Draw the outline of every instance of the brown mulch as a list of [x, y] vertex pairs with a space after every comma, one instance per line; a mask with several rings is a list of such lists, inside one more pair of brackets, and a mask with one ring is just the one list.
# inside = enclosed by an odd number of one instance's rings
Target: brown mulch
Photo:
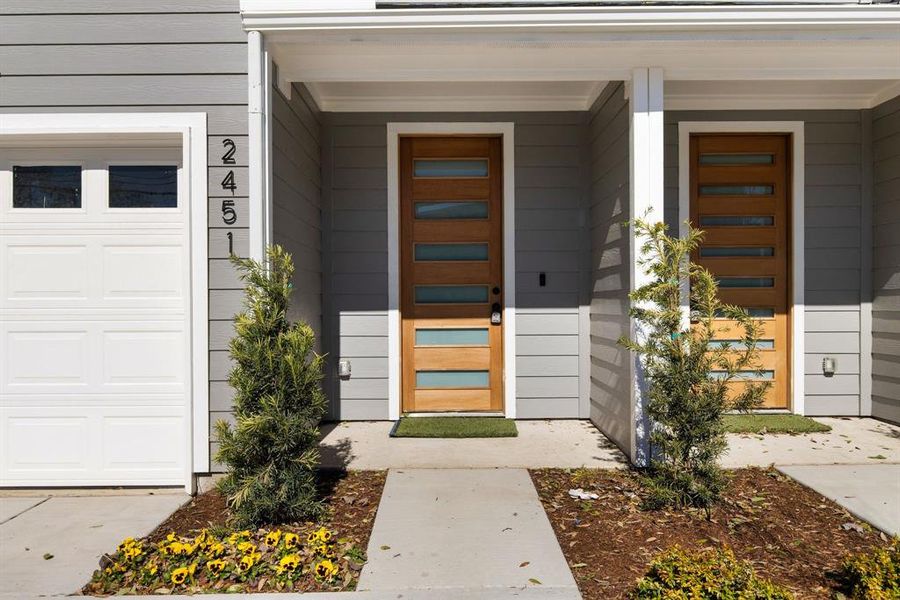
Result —
[[[331, 531], [342, 547], [356, 548], [359, 552], [359, 559], [363, 561], [386, 479], [387, 471], [321, 471], [319, 477], [319, 494], [325, 506], [325, 514], [315, 523], [283, 523], [268, 525], [267, 530], [281, 529], [299, 533], [304, 540], [308, 532], [322, 526]], [[164, 540], [171, 533], [184, 538], [195, 537], [201, 530], [206, 529], [215, 536], [224, 537], [236, 529], [229, 524], [230, 513], [223, 495], [215, 489], [197, 496], [172, 514], [145, 538], [151, 547]], [[335, 591], [334, 587], [329, 586], [312, 577], [304, 577], [295, 581], [289, 592], [304, 592]], [[341, 589], [354, 589], [363, 563], [354, 565]], [[266, 592], [277, 591], [261, 584], [257, 586], [242, 586], [241, 592]], [[90, 581], [81, 592], [86, 595], [110, 593], [102, 590], [92, 590]], [[127, 593], [135, 593], [134, 590], [122, 589]]]
[[[340, 537], [352, 540], [359, 549], [366, 549], [386, 477], [386, 471], [321, 471], [319, 478], [319, 491], [326, 508], [326, 516], [316, 524], [332, 530]], [[180, 536], [188, 536], [204, 528], [212, 530], [227, 527], [229, 514], [224, 497], [215, 489], [195, 497], [176, 511], [147, 536], [151, 542], [163, 540], [171, 531]]]
[[[709, 522], [702, 511], [644, 511], [640, 509], [641, 486], [636, 473], [628, 471], [543, 469], [531, 471], [533, 481], [582, 594], [586, 600], [626, 597], [638, 578], [644, 574], [652, 557], [676, 544], [688, 549], [730, 545], [738, 558], [750, 561], [759, 574], [789, 588], [798, 599], [829, 598], [837, 588], [833, 573], [846, 555], [889, 544], [889, 539], [853, 517], [833, 502], [773, 470], [749, 468], [732, 471], [733, 479], [722, 503], [713, 510]], [[569, 498], [568, 489], [579, 488], [599, 494], [599, 500], [582, 501]]]

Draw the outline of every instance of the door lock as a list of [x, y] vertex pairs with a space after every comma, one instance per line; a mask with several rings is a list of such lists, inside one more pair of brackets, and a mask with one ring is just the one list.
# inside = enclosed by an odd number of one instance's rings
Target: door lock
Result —
[[501, 307], [499, 303], [493, 303], [491, 310], [491, 325], [500, 325], [502, 321], [502, 314]]

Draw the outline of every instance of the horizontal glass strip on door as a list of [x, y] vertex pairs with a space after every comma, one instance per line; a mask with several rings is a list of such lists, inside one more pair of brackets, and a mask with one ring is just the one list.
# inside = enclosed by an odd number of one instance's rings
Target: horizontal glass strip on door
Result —
[[488, 302], [488, 287], [476, 285], [421, 285], [415, 287], [415, 302], [419, 304], [475, 304]]
[[489, 333], [487, 328], [434, 328], [432, 329], [417, 329], [415, 335], [415, 344], [418, 346], [485, 346], [489, 344]]
[[[734, 374], [733, 379], [742, 380], [774, 380], [774, 371], [770, 370], [764, 370], [762, 371], [739, 371]], [[710, 371], [710, 379], [724, 379], [728, 374], [724, 371]]]
[[414, 161], [413, 177], [428, 178], [482, 178], [488, 176], [488, 159], [482, 159], [478, 160], [464, 159], [418, 159]]
[[768, 277], [727, 277], [723, 276], [718, 278], [718, 284], [720, 288], [769, 288], [774, 287], [774, 278]]
[[[752, 307], [744, 309], [750, 317], [759, 319], [774, 318], [775, 314], [774, 308], [768, 308]], [[729, 317], [721, 310], [717, 310], [714, 317], [721, 319], [726, 319]]]
[[414, 256], [416, 261], [488, 261], [488, 244], [484, 243], [469, 244], [457, 243], [450, 243], [446, 244], [415, 244]]
[[770, 257], [774, 256], [774, 247], [729, 247], [708, 246], [700, 248], [700, 257]]
[[[726, 346], [730, 349], [738, 350], [742, 350], [746, 348], [746, 346], [742, 340], [738, 339], [716, 339], [709, 342], [709, 348], [725, 348]], [[774, 349], [774, 339], [761, 339], [757, 341], [756, 347], [761, 350]]]
[[433, 220], [442, 219], [484, 219], [488, 218], [488, 205], [487, 201], [441, 201], [437, 202], [415, 202], [415, 219], [429, 219]]
[[700, 216], [700, 226], [774, 226], [774, 216]]
[[489, 371], [416, 371], [416, 388], [485, 388], [489, 387]]
[[713, 196], [771, 196], [774, 192], [774, 186], [770, 185], [701, 185], [699, 188], [700, 195]]
[[729, 154], [712, 153], [708, 154], [701, 154], [699, 161], [701, 165], [727, 165], [731, 166], [748, 165], [769, 165], [774, 164], [774, 155], [770, 154]]

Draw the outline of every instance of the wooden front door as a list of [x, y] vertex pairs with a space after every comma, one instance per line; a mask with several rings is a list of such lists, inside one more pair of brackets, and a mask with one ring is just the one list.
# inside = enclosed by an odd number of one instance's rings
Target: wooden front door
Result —
[[[746, 308], [751, 315], [763, 321], [763, 331], [759, 345], [762, 378], [773, 382], [763, 404], [764, 408], [790, 408], [789, 258], [790, 204], [789, 137], [784, 135], [740, 135], [712, 134], [692, 136], [690, 141], [691, 223], [706, 232], [704, 241], [693, 260], [708, 269], [718, 279], [721, 301]], [[718, 337], [736, 346], [741, 332], [729, 329], [733, 323], [723, 319], [721, 332]], [[741, 378], [756, 379], [757, 375], [748, 372]]]
[[453, 137], [401, 137], [399, 141], [400, 231], [402, 350], [401, 354], [403, 412], [486, 411], [503, 411], [502, 319], [492, 321], [492, 313], [502, 315], [503, 297], [502, 262], [502, 150], [500, 137]]

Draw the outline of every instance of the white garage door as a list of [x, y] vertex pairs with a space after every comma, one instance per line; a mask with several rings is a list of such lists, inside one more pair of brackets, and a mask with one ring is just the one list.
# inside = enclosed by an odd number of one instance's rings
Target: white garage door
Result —
[[188, 465], [188, 420], [190, 380], [190, 285], [188, 208], [180, 203], [180, 148], [0, 148], [0, 370], [1, 483], [6, 486], [184, 484]]

